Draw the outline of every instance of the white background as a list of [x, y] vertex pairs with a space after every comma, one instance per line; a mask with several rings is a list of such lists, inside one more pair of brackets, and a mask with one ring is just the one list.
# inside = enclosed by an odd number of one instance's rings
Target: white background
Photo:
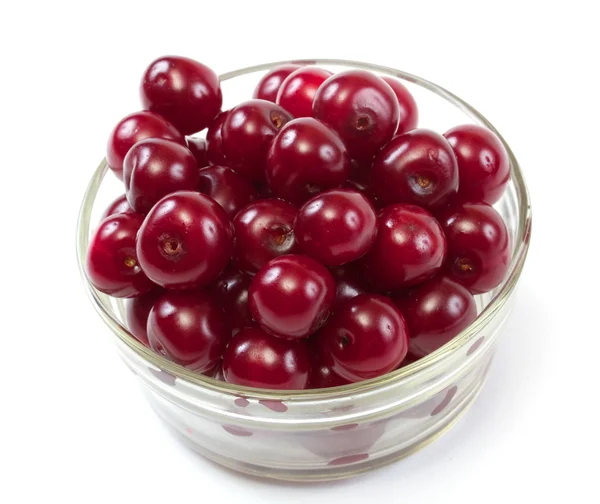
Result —
[[[336, 2], [296, 0], [273, 2], [178, 1], [4, 2], [0, 8], [0, 340], [0, 503], [42, 502], [219, 503], [323, 502], [348, 504], [370, 502], [452, 503], [543, 502], [552, 497], [580, 503], [597, 502], [600, 305], [599, 257], [600, 149], [598, 56], [600, 37], [592, 2], [463, 1], [425, 2]], [[475, 105], [504, 135], [523, 167], [532, 197], [534, 218], [532, 248], [522, 276], [517, 305], [500, 341], [488, 384], [475, 405], [453, 430], [431, 446], [401, 462], [345, 482], [306, 485], [272, 483], [237, 475], [186, 451], [157, 420], [141, 396], [134, 378], [118, 359], [109, 333], [93, 310], [80, 281], [74, 252], [76, 215], [85, 186], [103, 154], [107, 135], [116, 120], [138, 108], [137, 86], [144, 67], [161, 54], [179, 54], [197, 58], [220, 72], [279, 59], [326, 57], [363, 60], [399, 68], [437, 82]]]

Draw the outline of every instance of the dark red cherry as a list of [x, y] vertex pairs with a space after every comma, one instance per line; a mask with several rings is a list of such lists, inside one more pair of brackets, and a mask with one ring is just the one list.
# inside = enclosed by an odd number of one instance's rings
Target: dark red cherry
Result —
[[187, 291], [172, 291], [168, 292], [155, 302], [149, 314], [147, 327], [149, 342], [152, 349], [176, 363], [184, 366], [199, 373], [204, 373], [213, 369], [218, 364], [231, 336], [231, 328], [223, 310], [215, 300], [205, 292], [193, 290]]
[[113, 214], [102, 221], [95, 232], [88, 245], [86, 261], [86, 270], [88, 278], [95, 288], [114, 297], [125, 298], [137, 296], [151, 290], [155, 286], [141, 269], [136, 252], [136, 236], [144, 218], [139, 214], [131, 212], [129, 213]]
[[251, 183], [229, 168], [222, 166], [209, 166], [199, 171], [200, 177], [197, 189], [198, 191], [207, 195], [217, 202], [225, 211], [230, 218], [233, 218], [241, 208], [252, 202], [257, 196], [256, 190]]
[[301, 67], [293, 72], [285, 78], [280, 87], [277, 94], [276, 103], [280, 105], [295, 117], [312, 117], [312, 110], [313, 100], [317, 90], [333, 73], [317, 67]]
[[446, 239], [439, 223], [428, 211], [413, 205], [396, 204], [385, 207], [380, 213], [378, 220], [378, 233], [375, 242], [368, 253], [361, 260], [362, 269], [371, 283], [379, 290], [394, 290], [417, 284], [431, 277], [441, 269], [446, 255]]
[[323, 265], [308, 257], [297, 255], [287, 255], [273, 259], [257, 273], [249, 287], [249, 304], [251, 313], [255, 321], [267, 332], [286, 338], [304, 338], [318, 330], [326, 321], [335, 300], [336, 290], [335, 282], [331, 274]]
[[134, 211], [145, 214], [163, 197], [174, 192], [182, 190], [195, 190], [199, 181], [200, 173], [195, 159], [189, 149], [170, 140], [158, 139], [146, 139], [139, 142], [132, 147], [125, 158], [123, 172], [128, 202]]
[[253, 274], [261, 268], [272, 259], [279, 256], [294, 253], [297, 248], [293, 230], [293, 226], [297, 213], [296, 208], [282, 200], [274, 199], [265, 199], [250, 204], [238, 212], [233, 221], [236, 238], [234, 256], [234, 262], [239, 269], [248, 273]]
[[207, 284], [217, 278], [229, 261], [233, 248], [233, 228], [223, 209], [209, 197], [193, 191], [179, 191], [160, 200], [147, 215], [139, 232], [137, 243], [137, 252], [140, 263], [144, 271], [155, 283], [167, 288], [190, 288]]
[[294, 231], [298, 245], [303, 252], [324, 264], [330, 266], [338, 266], [356, 260], [368, 252], [375, 240], [377, 233], [377, 216], [375, 210], [366, 197], [359, 192], [346, 189], [335, 189], [321, 193], [304, 204], [300, 209], [297, 216]]
[[284, 64], [273, 68], [270, 70], [261, 78], [253, 92], [253, 98], [265, 100], [276, 103], [277, 93], [282, 83], [289, 74], [302, 67], [300, 65], [290, 64]]
[[218, 75], [207, 66], [188, 58], [175, 56], [166, 56], [157, 59], [150, 64], [143, 76], [140, 88], [140, 94], [143, 107], [163, 116], [184, 134], [188, 135], [199, 131], [210, 125], [212, 121], [219, 112], [222, 104], [222, 95]]
[[269, 389], [286, 390], [299, 390], [307, 388], [310, 365], [308, 350], [303, 341], [286, 340], [272, 336], [257, 328], [248, 328], [234, 336], [227, 347], [223, 356], [223, 375], [228, 383], [244, 386]]
[[291, 115], [280, 106], [268, 101], [255, 99], [244, 102], [232, 109], [227, 116], [222, 127], [222, 151], [227, 160], [227, 165], [246, 178], [259, 181], [264, 179], [265, 158], [271, 141], [286, 123], [292, 119]]
[[411, 93], [401, 81], [393, 77], [383, 76], [382, 78], [392, 89], [398, 100], [400, 113], [399, 114], [399, 123], [396, 135], [405, 133], [416, 128], [418, 124], [418, 110], [416, 102]]
[[487, 292], [498, 286], [505, 278], [510, 263], [511, 253], [510, 237], [502, 217], [489, 205], [485, 203], [467, 203], [449, 208], [439, 215], [439, 219], [447, 239], [448, 247], [448, 255], [446, 263], [446, 272], [449, 277], [463, 285], [475, 294]]
[[117, 175], [119, 179], [123, 180], [123, 162], [126, 155], [132, 146], [143, 139], [150, 138], [161, 138], [171, 140], [185, 146], [185, 140], [182, 134], [171, 124], [162, 117], [149, 111], [143, 111], [131, 114], [122, 119], [115, 127], [108, 138], [106, 157], [107, 163], [113, 172]]
[[340, 266], [331, 269], [331, 272], [336, 282], [336, 299], [334, 307], [334, 310], [347, 300], [355, 297], [360, 294], [366, 294], [368, 289], [362, 276], [359, 268], [354, 263]]
[[402, 314], [389, 298], [376, 294], [362, 294], [345, 302], [333, 315], [328, 323], [319, 334], [320, 344], [333, 361], [333, 372], [350, 381], [354, 382], [377, 377], [396, 369], [408, 353], [408, 330]]
[[358, 160], [367, 160], [373, 157], [393, 136], [398, 128], [400, 111], [397, 98], [389, 85], [378, 76], [363, 70], [348, 70], [334, 75], [325, 81], [318, 90], [313, 101], [313, 117], [326, 123], [338, 133], [348, 149], [350, 156]]
[[448, 342], [469, 325], [477, 316], [477, 309], [475, 301], [472, 295], [465, 287], [445, 276], [437, 276], [420, 286], [409, 295], [394, 300], [401, 311], [409, 328], [410, 338], [410, 353], [417, 358], [423, 357], [436, 350]]
[[223, 111], [218, 114], [207, 130], [206, 138], [207, 146], [207, 155], [210, 164], [221, 165], [227, 165], [226, 159], [223, 153], [222, 140], [222, 127], [224, 122], [228, 115], [229, 111]]
[[187, 147], [195, 158], [198, 168], [202, 168], [209, 165], [208, 154], [208, 149], [207, 142], [205, 139], [198, 137], [186, 137], [186, 143]]
[[329, 355], [322, 348], [317, 334], [308, 341], [308, 345], [311, 362], [311, 366], [307, 388], [315, 389], [339, 386], [348, 384], [352, 382], [341, 377], [332, 371], [333, 362]]
[[437, 208], [447, 203], [457, 192], [459, 184], [459, 174], [455, 156], [449, 143], [441, 134], [425, 129], [415, 129], [407, 133], [395, 137], [378, 153], [374, 160], [371, 171], [371, 186], [374, 193], [384, 204], [407, 203], [418, 205], [428, 209]]
[[350, 159], [343, 143], [337, 134], [321, 122], [311, 118], [301, 118], [290, 121], [282, 128], [273, 141], [266, 157], [266, 174], [267, 180], [274, 194], [293, 203], [302, 203], [314, 195], [324, 190], [341, 186], [349, 175]]
[[222, 273], [212, 286], [210, 292], [219, 305], [223, 307], [227, 317], [231, 324], [233, 334], [235, 334], [251, 324], [252, 320], [248, 305], [248, 290], [251, 278], [249, 276], [230, 266]]
[[460, 177], [458, 196], [461, 201], [483, 202], [493, 204], [500, 199], [510, 179], [510, 164], [507, 152], [501, 140], [489, 129], [471, 124], [467, 124], [452, 128], [444, 134], [454, 151], [457, 160]]
[[101, 218], [102, 221], [107, 217], [111, 215], [123, 213], [129, 213], [133, 211], [129, 205], [127, 198], [125, 194], [124, 194], [114, 200], [104, 212]]
[[126, 300], [125, 307], [125, 316], [126, 324], [129, 330], [135, 338], [145, 345], [149, 346], [147, 330], [147, 322], [150, 311], [155, 303], [166, 291], [158, 287], [151, 291], [131, 299]]

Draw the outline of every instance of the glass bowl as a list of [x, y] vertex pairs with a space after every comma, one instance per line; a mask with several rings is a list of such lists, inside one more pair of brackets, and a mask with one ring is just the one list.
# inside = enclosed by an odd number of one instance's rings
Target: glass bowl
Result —
[[[235, 386], [196, 374], [159, 356], [138, 342], [125, 327], [123, 302], [98, 292], [86, 278], [84, 268], [85, 253], [91, 232], [108, 203], [123, 192], [122, 184], [111, 174], [105, 178], [107, 167], [104, 159], [96, 170], [86, 191], [80, 213], [77, 232], [77, 250], [79, 265], [87, 290], [98, 313], [113, 333], [119, 354], [139, 381], [143, 392], [159, 416], [194, 450], [220, 464], [245, 473], [277, 479], [310, 481], [343, 478], [384, 465], [413, 453], [433, 441], [452, 426], [474, 401], [484, 384], [493, 357], [496, 340], [514, 301], [515, 289], [527, 254], [531, 228], [530, 200], [521, 170], [509, 146], [505, 144], [511, 160], [511, 181], [503, 197], [495, 206], [505, 220], [512, 240], [513, 250], [509, 272], [503, 284], [485, 295], [477, 296], [478, 318], [449, 343], [428, 356], [385, 376], [347, 386], [318, 390], [279, 392]], [[442, 132], [457, 124], [469, 122], [485, 125], [502, 137], [484, 117], [463, 100], [431, 82], [401, 71], [366, 63], [334, 60], [303, 60], [298, 63], [317, 64], [332, 71], [360, 68], [399, 78], [409, 87], [419, 105], [420, 125]], [[252, 90], [265, 70], [286, 62], [275, 62], [242, 69], [221, 75], [225, 109], [251, 97]]]

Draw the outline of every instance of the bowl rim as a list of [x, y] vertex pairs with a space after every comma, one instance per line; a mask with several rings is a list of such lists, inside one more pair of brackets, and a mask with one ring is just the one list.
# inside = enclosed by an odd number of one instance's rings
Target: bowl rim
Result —
[[530, 197], [520, 165], [510, 147], [495, 127], [477, 110], [459, 97], [437, 84], [412, 74], [389, 67], [359, 61], [332, 59], [301, 59], [279, 61], [249, 66], [219, 75], [221, 81], [286, 64], [329, 65], [351, 67], [383, 73], [415, 84], [445, 99], [477, 122], [493, 131], [503, 143], [509, 156], [512, 182], [515, 187], [518, 203], [518, 227], [507, 278], [500, 290], [471, 324], [446, 344], [430, 354], [406, 366], [382, 376], [352, 384], [320, 389], [294, 390], [271, 390], [234, 385], [206, 376], [197, 374], [157, 354], [141, 343], [113, 316], [108, 296], [95, 289], [88, 278], [85, 269], [86, 250], [89, 239], [90, 217], [97, 191], [108, 169], [105, 158], [97, 167], [86, 189], [77, 221], [77, 255], [79, 270], [87, 291], [96, 310], [105, 323], [112, 329], [118, 339], [147, 363], [177, 378], [202, 388], [224, 394], [274, 400], [299, 401], [325, 401], [345, 395], [357, 395], [400, 383], [434, 368], [468, 343], [504, 306], [513, 292], [520, 277], [528, 251], [530, 242], [532, 217]]

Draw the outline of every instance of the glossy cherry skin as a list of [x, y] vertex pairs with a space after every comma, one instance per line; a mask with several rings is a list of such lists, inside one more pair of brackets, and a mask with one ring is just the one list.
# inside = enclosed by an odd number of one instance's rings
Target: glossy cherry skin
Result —
[[149, 345], [147, 330], [147, 322], [150, 311], [155, 303], [166, 291], [158, 287], [146, 293], [126, 301], [125, 306], [125, 319], [128, 328], [135, 338], [148, 347]]
[[242, 271], [253, 274], [274, 258], [283, 255], [294, 253], [297, 249], [293, 228], [298, 209], [290, 204], [278, 199], [265, 199], [250, 204], [240, 210], [233, 220], [236, 240], [233, 260], [237, 267]]
[[329, 355], [323, 349], [317, 334], [308, 340], [308, 345], [311, 362], [308, 384], [308, 389], [315, 389], [340, 386], [352, 383], [352, 382], [336, 374], [332, 369], [333, 361]]
[[415, 129], [407, 133], [394, 137], [375, 157], [371, 170], [371, 186], [374, 193], [384, 204], [407, 203], [418, 205], [428, 209], [438, 208], [448, 202], [457, 192], [459, 185], [459, 174], [456, 159], [449, 143], [442, 135], [427, 129]]
[[222, 126], [230, 111], [223, 111], [218, 114], [207, 130], [206, 138], [207, 146], [207, 155], [210, 164], [221, 165], [226, 165], [226, 159], [223, 153], [222, 140]]
[[328, 266], [338, 266], [356, 260], [368, 252], [375, 240], [377, 233], [377, 216], [375, 210], [366, 197], [359, 192], [347, 189], [335, 189], [321, 193], [304, 204], [298, 212], [294, 229], [296, 240], [301, 251]]
[[261, 78], [253, 92], [252, 98], [266, 100], [275, 103], [276, 101], [278, 91], [284, 79], [293, 72], [301, 67], [300, 65], [290, 64], [283, 64], [285, 65], [280, 65], [270, 70]]
[[283, 390], [300, 390], [307, 388], [310, 366], [309, 354], [305, 342], [281, 339], [266, 333], [258, 328], [248, 328], [233, 337], [223, 355], [223, 374], [226, 381], [233, 384], [250, 387]]
[[350, 70], [335, 74], [324, 82], [317, 91], [313, 103], [313, 116], [329, 125], [338, 133], [348, 149], [350, 155], [354, 160], [370, 160], [393, 136], [398, 128], [400, 111], [398, 101], [391, 87], [378, 76], [363, 70]]
[[161, 138], [171, 140], [185, 146], [185, 140], [182, 134], [171, 124], [162, 117], [149, 111], [143, 111], [128, 115], [119, 122], [110, 134], [107, 145], [106, 159], [109, 166], [119, 179], [123, 180], [123, 164], [125, 156], [133, 145], [142, 140], [148, 138]]
[[510, 164], [507, 152], [501, 140], [489, 129], [477, 125], [467, 124], [454, 127], [444, 134], [454, 151], [458, 165], [460, 180], [458, 196], [461, 201], [484, 202], [492, 205], [500, 199], [510, 179]]
[[355, 382], [380, 376], [397, 368], [408, 353], [409, 336], [408, 329], [401, 313], [390, 298], [377, 294], [362, 294], [345, 302], [334, 314], [318, 336], [324, 349], [333, 361], [333, 371], [343, 378]]
[[281, 337], [291, 339], [304, 338], [314, 333], [326, 322], [335, 300], [336, 292], [336, 284], [330, 272], [322, 265], [309, 257], [298, 255], [287, 255], [273, 259], [257, 273], [249, 287], [249, 307], [254, 320], [266, 331]]
[[136, 213], [129, 213], [113, 214], [102, 221], [89, 242], [86, 260], [86, 272], [91, 283], [99, 290], [114, 297], [125, 298], [137, 296], [151, 290], [155, 286], [141, 269], [136, 250], [136, 236], [142, 224], [144, 217]]
[[198, 137], [186, 137], [186, 143], [187, 147], [195, 158], [198, 168], [202, 168], [209, 165], [208, 154], [208, 147], [207, 142], [205, 139]]
[[137, 242], [137, 252], [140, 264], [148, 276], [156, 283], [166, 288], [172, 289], [191, 288], [204, 285], [216, 279], [228, 263], [233, 249], [233, 228], [224, 210], [214, 201], [206, 196], [194, 191], [179, 191], [160, 200], [147, 215], [139, 232]]
[[289, 112], [296, 118], [305, 117], [312, 117], [312, 110], [313, 100], [317, 90], [333, 73], [317, 67], [301, 67], [286, 77], [279, 89], [277, 94], [276, 103], [280, 105]]
[[416, 102], [411, 93], [401, 81], [393, 77], [383, 76], [382, 78], [392, 89], [399, 103], [399, 124], [395, 135], [403, 134], [418, 127], [418, 110]]
[[401, 311], [409, 328], [410, 338], [410, 353], [417, 358], [423, 357], [436, 350], [448, 342], [469, 325], [477, 316], [477, 307], [473, 296], [465, 287], [445, 276], [438, 275], [420, 286], [408, 296], [394, 300]]
[[176, 363], [200, 373], [204, 373], [213, 369], [219, 362], [231, 337], [231, 328], [223, 310], [215, 300], [206, 292], [195, 290], [168, 292], [155, 302], [149, 314], [147, 329], [149, 342], [152, 349]]
[[140, 96], [144, 108], [150, 110], [163, 116], [184, 134], [189, 135], [206, 128], [220, 111], [222, 103], [222, 96], [219, 79], [215, 72], [205, 65], [189, 58], [174, 56], [166, 56], [157, 59], [150, 64], [143, 76], [140, 88]]
[[291, 115], [280, 106], [268, 101], [255, 99], [244, 102], [233, 108], [226, 117], [222, 127], [222, 151], [227, 161], [227, 165], [246, 178], [257, 181], [264, 180], [265, 159], [270, 143], [283, 126], [292, 119]]
[[210, 292], [214, 299], [224, 308], [226, 316], [232, 327], [232, 333], [235, 334], [245, 328], [252, 324], [252, 320], [249, 309], [248, 302], [248, 290], [251, 278], [230, 265], [211, 286]]
[[446, 257], [447, 243], [439, 222], [427, 211], [414, 205], [396, 204], [385, 207], [380, 213], [378, 220], [378, 233], [375, 242], [368, 253], [361, 260], [362, 270], [375, 288], [382, 290], [394, 290], [417, 284], [430, 278], [441, 269]]
[[129, 205], [127, 198], [125, 194], [124, 194], [117, 198], [107, 207], [102, 216], [101, 219], [102, 220], [111, 215], [122, 213], [129, 213], [133, 211]]
[[209, 166], [200, 170], [199, 182], [197, 186], [198, 191], [209, 196], [219, 204], [230, 218], [233, 218], [238, 212], [241, 209], [257, 198], [257, 191], [251, 183], [229, 168], [222, 166]]
[[301, 204], [314, 195], [324, 190], [341, 186], [349, 175], [350, 161], [346, 148], [337, 134], [323, 123], [312, 118], [301, 118], [290, 121], [282, 128], [273, 141], [267, 153], [265, 170], [268, 183], [275, 195], [296, 204]]
[[490, 205], [483, 203], [468, 203], [453, 206], [440, 214], [439, 219], [447, 239], [448, 247], [448, 255], [445, 269], [448, 276], [466, 287], [474, 294], [487, 292], [498, 286], [505, 278], [510, 263], [511, 251], [510, 238], [505, 224], [501, 216]]
[[200, 172], [195, 159], [189, 149], [170, 140], [158, 139], [146, 139], [139, 142], [132, 147], [125, 158], [123, 172], [127, 198], [130, 205], [134, 211], [145, 214], [163, 197], [180, 190], [195, 190], [200, 178]]

